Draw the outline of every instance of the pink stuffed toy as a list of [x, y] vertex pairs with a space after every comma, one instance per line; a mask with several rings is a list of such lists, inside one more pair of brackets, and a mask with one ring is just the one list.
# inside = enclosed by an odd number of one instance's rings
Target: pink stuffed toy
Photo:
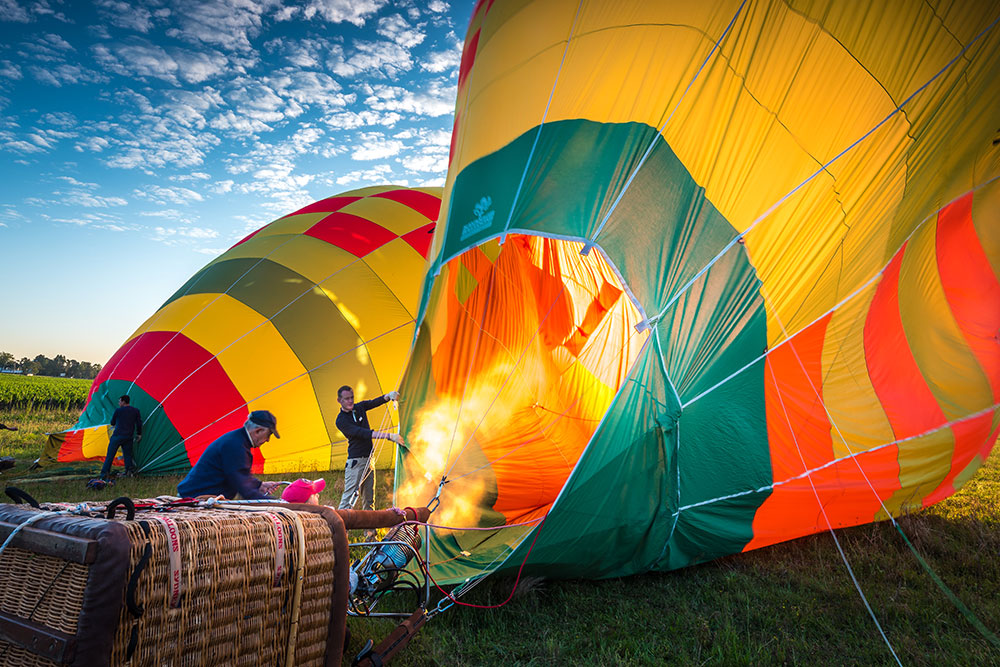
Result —
[[319, 504], [319, 495], [325, 487], [325, 480], [321, 478], [314, 481], [310, 481], [306, 479], [299, 479], [293, 482], [286, 488], [282, 494], [282, 499], [291, 503], [300, 503]]

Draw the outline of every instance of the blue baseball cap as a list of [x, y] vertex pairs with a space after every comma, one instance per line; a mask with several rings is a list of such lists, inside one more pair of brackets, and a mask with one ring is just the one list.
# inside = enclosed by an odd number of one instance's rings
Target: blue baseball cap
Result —
[[280, 435], [278, 434], [276, 417], [269, 411], [265, 410], [257, 410], [250, 413], [249, 418], [250, 421], [259, 426], [266, 427], [272, 431], [276, 437], [280, 439]]

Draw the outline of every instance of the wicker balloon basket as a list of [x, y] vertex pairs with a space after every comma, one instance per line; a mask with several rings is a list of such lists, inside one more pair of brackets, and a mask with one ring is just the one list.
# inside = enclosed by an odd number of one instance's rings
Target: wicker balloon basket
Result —
[[56, 513], [69, 506], [34, 509], [21, 505], [0, 505], [0, 542], [18, 530], [0, 556], [0, 665], [339, 665], [343, 649], [347, 592], [335, 582], [347, 578], [346, 533], [342, 519], [331, 509], [302, 505], [240, 505], [112, 511], [112, 518]]

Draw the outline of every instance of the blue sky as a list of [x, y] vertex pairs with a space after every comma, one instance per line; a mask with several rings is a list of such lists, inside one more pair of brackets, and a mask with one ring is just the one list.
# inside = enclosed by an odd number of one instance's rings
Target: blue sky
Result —
[[303, 0], [285, 3], [280, 0], [0, 0], [0, 350], [21, 356], [58, 355], [103, 364], [142, 321], [199, 268], [254, 229], [317, 199], [366, 185], [393, 183], [412, 186], [444, 183], [461, 47], [473, 6], [472, 0]]

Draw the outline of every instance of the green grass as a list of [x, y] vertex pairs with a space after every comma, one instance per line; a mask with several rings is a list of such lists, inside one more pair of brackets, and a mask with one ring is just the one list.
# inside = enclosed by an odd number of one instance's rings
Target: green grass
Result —
[[0, 374], [0, 409], [13, 410], [18, 408], [31, 410], [37, 408], [59, 410], [81, 410], [84, 406], [93, 380], [39, 376], [27, 376], [12, 374]]
[[[453, 607], [430, 620], [394, 663], [399, 665], [712, 664], [895, 664], [854, 585], [828, 532], [672, 572], [598, 581], [522, 579], [509, 604], [492, 610]], [[890, 523], [879, 523], [838, 531], [836, 536], [871, 606], [903, 665], [1000, 665], [1000, 652], [984, 639], [939, 590]], [[990, 630], [1000, 634], [1000, 447], [960, 493], [926, 510], [900, 519], [899, 524], [923, 558]], [[44, 431], [66, 428], [76, 414], [51, 412], [0, 413], [0, 421], [15, 421], [23, 428], [19, 433], [0, 432], [0, 456], [16, 456], [18, 468], [0, 475], [0, 482], [23, 474], [44, 443]], [[172, 492], [180, 476], [121, 480], [113, 489], [99, 493], [85, 491], [82, 479], [22, 480], [16, 484], [41, 500], [109, 499], [117, 496], [148, 497]], [[514, 578], [489, 578], [461, 601], [484, 605], [504, 601], [514, 585]], [[350, 619], [353, 653], [369, 638], [381, 639], [393, 629], [390, 621]], [[342, 488], [342, 474], [323, 473], [329, 484], [320, 501], [336, 505]], [[381, 473], [377, 493], [379, 506], [388, 505], [391, 474]]]
[[[86, 480], [99, 475], [102, 461], [52, 465], [41, 470], [29, 470], [30, 466], [39, 456], [47, 440], [47, 433], [65, 430], [74, 425], [80, 413], [66, 409], [22, 408], [0, 410], [0, 423], [17, 426], [19, 431], [0, 431], [0, 457], [15, 457], [15, 467], [0, 474], [0, 483], [17, 486], [40, 502], [87, 500], [104, 501], [121, 496], [144, 498], [176, 494], [176, 487], [185, 475], [142, 476], [135, 478], [118, 478], [113, 486], [99, 492], [85, 489]], [[319, 497], [322, 504], [338, 505], [343, 489], [343, 472], [301, 473], [308, 478], [325, 477], [328, 484]], [[376, 505], [387, 508], [391, 502], [392, 472], [379, 470], [376, 474]], [[295, 480], [300, 474], [260, 475], [261, 480]]]

